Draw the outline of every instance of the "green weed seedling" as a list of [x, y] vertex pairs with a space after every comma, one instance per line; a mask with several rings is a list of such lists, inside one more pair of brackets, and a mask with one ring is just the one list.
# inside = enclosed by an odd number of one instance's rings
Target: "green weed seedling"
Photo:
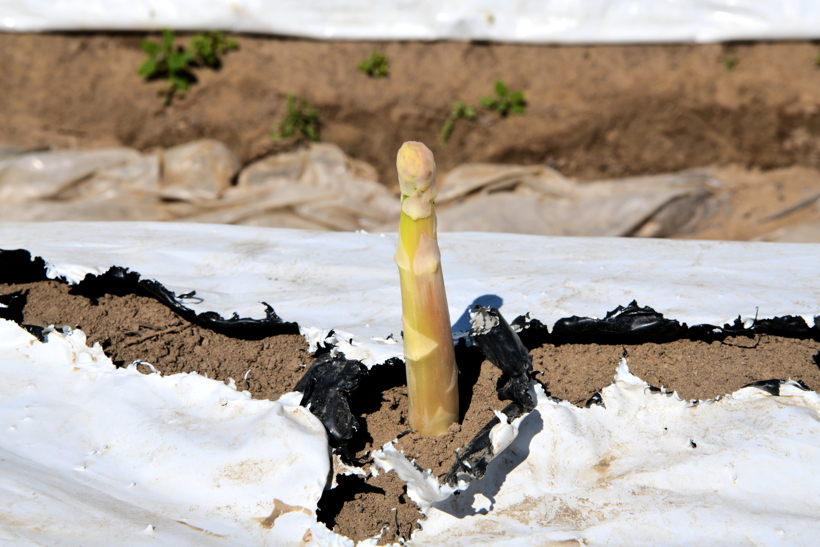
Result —
[[455, 101], [452, 112], [445, 122], [441, 132], [441, 139], [440, 143], [442, 147], [446, 147], [453, 130], [455, 121], [462, 118], [470, 120], [474, 120], [476, 116], [475, 108], [460, 101]]
[[272, 131], [269, 136], [274, 140], [279, 140], [293, 136], [296, 132], [300, 132], [307, 139], [314, 142], [319, 140], [319, 116], [318, 112], [315, 108], [311, 108], [307, 100], [288, 93], [287, 100], [287, 116], [276, 124], [278, 131]]
[[207, 32], [199, 33], [192, 37], [190, 41], [190, 46], [200, 63], [213, 68], [219, 68], [221, 64], [220, 56], [232, 50], [236, 50], [239, 46], [237, 41], [229, 38], [227, 40], [222, 32], [208, 31]]
[[168, 80], [167, 87], [158, 93], [165, 104], [169, 104], [175, 94], [187, 91], [192, 83], [197, 81], [191, 70], [198, 66], [207, 66], [218, 69], [221, 65], [220, 56], [230, 50], [238, 48], [238, 43], [232, 39], [226, 39], [223, 33], [210, 31], [196, 34], [190, 39], [190, 48], [175, 45], [175, 33], [169, 29], [162, 29], [162, 41], [141, 40], [140, 47], [148, 56], [138, 69], [138, 75], [148, 80], [163, 78]]
[[140, 44], [141, 49], [149, 56], [138, 69], [138, 75], [148, 80], [165, 77], [168, 81], [167, 88], [159, 92], [165, 104], [169, 103], [175, 93], [187, 91], [191, 83], [196, 81], [195, 77], [189, 70], [189, 66], [195, 61], [195, 56], [183, 47], [175, 47], [174, 43], [175, 39], [174, 33], [169, 29], [162, 29], [163, 37], [161, 43], [143, 39]]
[[498, 112], [502, 117], [507, 116], [510, 112], [514, 114], [524, 114], [527, 104], [523, 91], [518, 91], [510, 92], [507, 85], [502, 80], [497, 80], [494, 86], [495, 96], [487, 96], [481, 99], [481, 105], [486, 108]]
[[732, 72], [736, 67], [739, 61], [738, 56], [733, 55], [731, 56], [726, 56], [723, 60], [725, 67], [727, 72]]
[[374, 78], [381, 78], [389, 76], [389, 66], [387, 57], [379, 52], [372, 52], [370, 56], [362, 61], [357, 66], [358, 70]]

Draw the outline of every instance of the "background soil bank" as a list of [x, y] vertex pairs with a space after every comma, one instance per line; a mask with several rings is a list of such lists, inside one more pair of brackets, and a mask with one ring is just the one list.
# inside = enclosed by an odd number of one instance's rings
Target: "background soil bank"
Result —
[[[304, 97], [319, 110], [322, 140], [338, 143], [347, 154], [376, 166], [382, 183], [396, 185], [393, 158], [402, 141], [419, 139], [431, 145], [442, 173], [464, 162], [547, 163], [563, 173], [583, 180], [674, 171], [703, 165], [735, 163], [765, 169], [794, 165], [820, 168], [820, 69], [814, 64], [820, 49], [810, 42], [611, 46], [548, 46], [443, 42], [323, 42], [238, 35], [239, 49], [225, 55], [222, 70], [196, 70], [198, 82], [166, 109], [156, 94], [164, 85], [163, 81], [145, 82], [135, 73], [145, 56], [138, 45], [146, 34], [0, 34], [4, 62], [0, 69], [0, 143], [20, 148], [127, 145], [139, 148], [167, 147], [205, 137], [224, 141], [244, 162], [294, 146], [293, 140], [273, 142], [268, 134], [285, 114], [288, 92]], [[475, 121], [457, 120], [448, 147], [437, 146], [442, 127], [457, 100], [477, 105], [499, 79], [527, 95], [527, 114], [503, 117], [481, 108]], [[357, 64], [377, 49], [388, 56], [391, 76], [375, 80], [356, 70]]]

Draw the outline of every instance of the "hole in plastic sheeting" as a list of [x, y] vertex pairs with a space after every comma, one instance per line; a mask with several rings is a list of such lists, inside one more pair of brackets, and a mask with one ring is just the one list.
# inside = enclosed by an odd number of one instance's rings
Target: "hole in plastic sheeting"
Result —
[[[400, 418], [379, 425], [394, 437], [406, 428], [406, 424], [402, 424], [398, 408], [402, 403], [404, 383], [404, 365], [395, 361], [385, 365], [373, 367], [354, 394], [351, 401], [351, 411], [362, 424], [353, 446], [356, 452], [361, 453], [374, 445], [379, 434], [374, 430], [378, 415], [392, 410]], [[516, 330], [531, 355], [537, 350], [544, 353], [557, 352], [562, 344], [568, 344], [570, 340], [583, 340], [602, 344], [601, 354], [608, 352], [620, 353], [622, 347], [630, 347], [630, 356], [637, 355], [637, 365], [641, 366], [640, 359], [644, 347], [670, 341], [662, 328], [657, 338], [644, 334], [646, 325], [656, 325], [659, 318], [651, 314], [655, 311], [648, 307], [641, 308], [635, 303], [635, 317], [639, 318], [636, 329], [641, 335], [627, 333], [615, 334], [598, 332], [590, 334], [580, 334], [569, 332], [549, 333], [546, 327], [535, 318], [521, 317], [512, 322], [511, 327]], [[372, 512], [368, 532], [376, 533], [385, 524], [405, 531], [413, 519], [392, 522], [400, 513], [395, 507], [406, 508], [412, 504], [401, 502], [407, 499], [400, 486], [388, 492], [388, 488], [369, 481], [342, 476], [332, 496], [327, 501], [328, 526], [341, 525], [349, 517], [344, 514], [346, 504], [354, 504], [368, 498], [384, 500], [381, 507], [392, 504], [385, 513]], [[529, 444], [522, 445], [531, 429], [540, 426], [532, 424], [542, 418], [534, 413], [521, 420], [519, 435], [510, 447], [489, 463], [487, 469], [497, 475], [482, 483], [481, 487], [474, 485], [459, 496], [458, 506], [454, 506], [460, 517], [492, 511], [498, 491], [503, 487], [505, 474], [518, 468], [523, 460], [529, 456]], [[149, 298], [158, 305], [157, 296], [142, 285], [128, 285], [130, 271], [122, 275], [89, 277], [74, 289], [65, 289], [69, 295], [76, 298], [96, 301], [98, 308], [110, 305], [118, 298], [128, 298], [129, 286], [135, 287], [129, 292], [141, 294], [141, 298]], [[484, 399], [474, 394], [474, 388], [482, 381], [486, 380], [487, 370], [494, 367], [481, 368], [484, 356], [475, 345], [469, 347], [463, 341], [458, 345], [457, 353], [461, 370], [462, 422], [468, 410], [480, 406], [498, 408], [504, 406], [493, 399]], [[139, 320], [120, 331], [126, 342], [109, 343], [108, 348], [113, 351], [126, 344], [135, 343], [132, 347], [140, 349], [163, 337], [176, 340], [196, 339], [203, 335], [179, 315], [175, 318], [180, 322], [170, 325], [149, 323]], [[303, 372], [305, 363], [309, 364], [310, 358], [306, 356], [301, 362], [284, 363], [284, 367], [275, 370], [263, 368], [259, 362], [245, 363], [233, 374], [237, 384], [252, 391], [256, 397], [260, 394], [259, 386], [253, 382], [268, 375], [278, 378], [277, 374], [289, 366], [295, 377], [295, 371]], [[746, 329], [737, 332], [694, 330], [680, 324], [682, 332], [671, 339], [681, 343], [675, 346], [676, 355], [687, 355], [684, 343], [694, 344], [704, 338], [709, 342], [734, 339], [743, 342], [753, 331]], [[568, 359], [560, 361], [549, 387], [559, 387], [563, 384], [583, 384], [589, 389], [598, 390], [611, 380], [611, 371], [607, 370], [607, 382], [592, 376], [585, 377], [574, 370], [575, 362]], [[798, 330], [807, 328], [804, 320], [802, 325], [791, 317], [785, 315], [782, 321], [757, 321], [754, 326], [761, 329], [799, 329], [788, 331], [787, 338], [794, 342], [804, 342], [807, 347], [816, 341], [814, 331]], [[658, 361], [670, 368], [679, 367], [688, 374], [697, 375], [696, 367], [701, 367], [701, 375], [695, 379], [703, 378], [703, 371], [719, 372], [725, 361], [720, 361], [709, 370], [705, 361], [692, 363], [687, 359], [675, 361], [664, 357]], [[744, 344], [715, 344], [708, 349], [735, 353], [729, 355], [747, 355], [764, 350], [769, 341], [767, 336], [763, 336], [759, 344], [749, 348]], [[16, 294], [10, 293], [0, 297], [0, 302], [7, 305], [0, 310], [10, 310], [15, 302], [17, 316], [23, 321], [28, 301], [15, 300]], [[671, 389], [664, 383], [662, 375], [667, 371], [660, 369], [661, 380], [652, 377], [651, 382], [659, 388], [647, 388], [647, 393], [664, 393], [664, 385], [667, 400], [671, 395]], [[203, 363], [213, 359], [215, 354], [202, 339], [197, 344], [200, 349]], [[805, 360], [814, 371], [818, 372], [819, 349], [812, 349]], [[276, 360], [276, 352], [268, 346], [259, 346], [258, 351], [264, 360]], [[681, 446], [700, 447], [700, 452], [707, 445], [701, 438], [687, 439], [681, 441]], [[77, 318], [62, 317], [54, 322], [58, 327], [76, 324]], [[170, 355], [174, 358], [187, 351], [183, 345], [174, 350], [169, 342], [167, 346]], [[495, 375], [491, 387], [505, 386], [508, 379]], [[220, 368], [209, 369], [210, 376], [225, 379], [220, 374]], [[195, 295], [188, 293], [175, 296], [176, 300], [188, 300]], [[292, 388], [296, 383], [282, 380], [284, 390]], [[254, 337], [233, 336], [244, 342], [253, 341]], [[618, 310], [629, 310], [630, 306], [617, 308], [609, 314], [616, 317]], [[540, 372], [545, 375], [551, 373], [540, 363]], [[5, 289], [23, 294], [20, 290], [10, 286]], [[593, 392], [586, 397], [580, 398], [572, 402], [585, 401]], [[772, 382], [765, 382], [762, 390], [767, 392], [766, 387]], [[485, 419], [479, 419], [479, 426], [487, 423]], [[324, 354], [330, 352], [332, 348], [324, 348]], [[770, 377], [768, 373], [754, 379]], [[178, 311], [172, 306], [164, 309]], [[382, 474], [378, 480], [389, 478]], [[47, 281], [52, 287], [57, 282]], [[164, 373], [165, 367], [157, 366]], [[247, 385], [241, 380], [247, 377]], [[177, 328], [173, 333], [168, 328]], [[437, 470], [439, 478], [442, 470]], [[585, 327], [592, 323], [586, 321]], [[247, 376], [248, 369], [253, 371]], [[452, 451], [448, 456], [452, 459]]]
[[364, 493], [374, 494], [384, 496], [385, 492], [384, 489], [367, 484], [361, 477], [350, 475], [341, 475], [337, 477], [337, 486], [324, 492], [318, 503], [317, 515], [317, 519], [326, 525], [331, 531], [336, 525], [336, 519], [341, 511], [344, 504], [350, 501]]

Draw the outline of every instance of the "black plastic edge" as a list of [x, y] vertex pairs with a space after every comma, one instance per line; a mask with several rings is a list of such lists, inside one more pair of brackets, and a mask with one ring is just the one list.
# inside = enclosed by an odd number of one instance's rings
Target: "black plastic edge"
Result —
[[[532, 357], [513, 327], [506, 321], [497, 308], [478, 305], [471, 309], [472, 326], [470, 336], [473, 342], [490, 362], [502, 371], [502, 384], [498, 389], [499, 399], [512, 401], [501, 411], [510, 422], [533, 410], [537, 404], [530, 392], [530, 384], [534, 380], [532, 368]], [[495, 456], [489, 432], [501, 421], [496, 417], [490, 420], [463, 449], [459, 451], [453, 464], [444, 479], [446, 484], [455, 485], [467, 476], [477, 480], [483, 477], [489, 464]], [[474, 321], [477, 316], [480, 320]]]
[[[92, 280], [118, 283], [136, 293], [141, 290], [152, 296], [173, 310], [179, 315], [187, 320], [210, 329], [236, 335], [243, 334], [261, 335], [285, 332], [299, 332], [296, 323], [285, 322], [267, 302], [260, 302], [265, 308], [265, 318], [259, 319], [241, 317], [235, 313], [230, 317], [225, 318], [217, 312], [209, 311], [198, 313], [185, 305], [181, 300], [195, 298], [195, 291], [178, 296], [159, 282], [151, 279], [142, 279], [141, 274], [119, 266], [113, 266], [100, 276], [87, 275], [80, 285]], [[21, 283], [47, 280], [45, 263], [41, 257], [33, 257], [28, 250], [0, 250], [0, 283]]]
[[[800, 316], [786, 316], [756, 320], [746, 328], [738, 317], [733, 324], [690, 326], [665, 317], [649, 306], [640, 307], [634, 300], [626, 306], [619, 305], [602, 319], [575, 316], [559, 319], [553, 327], [551, 337], [578, 336], [595, 339], [613, 337], [620, 341], [634, 337], [662, 339], [697, 338], [712, 335], [747, 335], [761, 333], [789, 336], [815, 336], [820, 329], [820, 316], [816, 316], [811, 326]], [[350, 409], [349, 399], [369, 370], [359, 361], [346, 359], [343, 353], [325, 353], [318, 357], [293, 389], [303, 393], [302, 404], [322, 421], [334, 446], [348, 463], [358, 464], [348, 446], [360, 426]], [[548, 328], [537, 319], [520, 315], [509, 325], [497, 309], [475, 305], [474, 309], [498, 319], [498, 325], [484, 332], [471, 331], [471, 338], [489, 360], [505, 374], [506, 382], [499, 389], [500, 399], [513, 400], [501, 412], [511, 421], [533, 410], [535, 404], [527, 388], [533, 379], [531, 359], [521, 337], [533, 332], [546, 333]], [[197, 313], [179, 300], [195, 298], [195, 292], [177, 295], [155, 280], [141, 278], [140, 273], [114, 265], [102, 275], [85, 277], [114, 280], [130, 287], [134, 293], [142, 289], [189, 321], [217, 330], [233, 332], [279, 329], [284, 326], [296, 328], [296, 324], [283, 321], [269, 304], [263, 302], [267, 316], [262, 319], [244, 318], [236, 315], [226, 318], [213, 311]], [[497, 417], [489, 421], [482, 429], [459, 453], [444, 482], [453, 485], [466, 476], [481, 479], [494, 456], [488, 433], [500, 422]], [[23, 283], [47, 280], [45, 261], [24, 249], [0, 250], [0, 283]], [[783, 384], [790, 382], [805, 390], [810, 390], [802, 381], [774, 380], [758, 381], [747, 385], [777, 396]], [[28, 325], [21, 325], [42, 341], [44, 328]], [[604, 405], [599, 393], [592, 396], [585, 406]], [[0, 308], [0, 317], [5, 317], [9, 308]], [[13, 300], [16, 295], [6, 295], [5, 299]]]
[[358, 431], [360, 424], [351, 411], [349, 397], [355, 392], [360, 382], [368, 373], [364, 364], [357, 360], [349, 360], [340, 352], [335, 355], [328, 353], [319, 356], [310, 366], [293, 389], [303, 394], [300, 404], [305, 407], [322, 422], [329, 436], [332, 446], [337, 450], [346, 463], [358, 464], [349, 445]]
[[[789, 315], [771, 318], [756, 318], [747, 328], [738, 316], [733, 323], [721, 326], [708, 324], [687, 325], [676, 320], [667, 318], [650, 306], [641, 306], [634, 300], [626, 306], [619, 305], [607, 313], [603, 319], [575, 316], [559, 319], [552, 328], [551, 336], [572, 338], [579, 335], [589, 338], [619, 342], [637, 338], [668, 340], [688, 338], [698, 339], [730, 335], [770, 334], [784, 336], [815, 336], [820, 334], [820, 316], [814, 316], [813, 325], [808, 325], [802, 317]], [[539, 330], [544, 328], [542, 323], [536, 319], [531, 319], [527, 316], [520, 316], [511, 323], [524, 332], [530, 329]]]
[[[761, 333], [788, 336], [811, 336], [820, 334], [820, 316], [815, 316], [811, 326], [802, 317], [789, 315], [779, 317], [755, 319], [751, 326], [745, 327], [738, 317], [732, 324], [716, 325], [704, 324], [689, 326], [676, 320], [667, 318], [649, 306], [640, 307], [634, 300], [626, 306], [619, 305], [607, 313], [603, 319], [575, 316], [558, 319], [552, 329], [551, 336], [582, 336], [619, 341], [635, 337], [665, 339], [694, 338], [716, 335], [737, 335]], [[194, 292], [178, 296], [155, 280], [141, 278], [139, 273], [123, 267], [114, 266], [100, 276], [119, 280], [143, 289], [190, 321], [215, 329], [226, 330], [256, 329], [287, 325], [295, 328], [295, 323], [284, 321], [268, 303], [264, 302], [266, 317], [261, 319], [247, 318], [236, 315], [226, 318], [213, 311], [198, 313], [186, 306], [183, 300], [196, 297]], [[47, 280], [45, 263], [41, 257], [33, 257], [29, 251], [22, 249], [0, 249], [0, 283], [21, 283]], [[510, 324], [524, 339], [529, 332], [547, 332], [548, 328], [536, 318], [527, 315], [518, 317]]]

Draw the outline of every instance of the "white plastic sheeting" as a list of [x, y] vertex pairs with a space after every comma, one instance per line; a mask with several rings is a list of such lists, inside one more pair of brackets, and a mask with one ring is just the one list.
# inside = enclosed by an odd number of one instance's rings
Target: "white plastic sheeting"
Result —
[[[81, 151], [37, 151], [0, 160], [0, 218], [9, 222], [72, 221], [177, 221], [342, 231], [398, 231], [400, 200], [378, 181], [374, 167], [349, 157], [336, 145], [318, 142], [294, 151], [264, 157], [242, 169], [236, 156], [218, 141], [202, 140], [144, 154], [126, 147]], [[546, 166], [516, 166], [485, 164], [463, 164], [443, 176], [436, 206], [440, 230], [521, 233], [540, 235], [665, 237], [686, 232], [720, 209], [712, 194], [724, 184], [712, 170], [696, 170], [662, 175], [577, 183]], [[229, 181], [238, 174], [236, 186]]]
[[622, 178], [579, 183], [571, 180], [545, 165], [528, 166], [489, 164], [462, 164], [442, 177], [440, 194], [435, 198], [439, 231], [467, 231], [498, 232], [541, 235], [593, 236], [613, 237], [618, 236], [663, 237], [688, 233], [700, 223], [716, 214], [721, 207], [712, 195], [725, 184], [714, 170], [698, 169], [661, 175]]
[[630, 373], [623, 359], [613, 384], [602, 390], [603, 405], [586, 409], [541, 397], [535, 410], [522, 420], [517, 440], [489, 465], [486, 476], [462, 493], [435, 504], [409, 546], [521, 546], [538, 545], [631, 547], [637, 545], [687, 546], [692, 545], [726, 545], [807, 546], [815, 544], [820, 525], [816, 517], [820, 509], [820, 396], [789, 382], [781, 386], [779, 397], [749, 386], [726, 397], [693, 405], [669, 393], [651, 393], [647, 384]]
[[[327, 143], [313, 143], [308, 147], [263, 158], [242, 169], [238, 158], [221, 142], [205, 139], [143, 154], [131, 148], [63, 151], [38, 151], [0, 159], [0, 220], [29, 222], [66, 220], [101, 221], [168, 221], [218, 223], [310, 229], [358, 230], [380, 227], [399, 217], [399, 199], [376, 180], [375, 169], [363, 162], [347, 157], [338, 146]], [[231, 179], [238, 174], [237, 185], [231, 185]], [[642, 215], [651, 218], [651, 210]]]
[[[116, 369], [98, 347], [87, 348], [82, 332], [50, 333], [43, 344], [9, 321], [0, 321], [0, 508], [0, 540], [16, 545], [69, 544], [102, 545], [308, 545], [352, 547], [353, 543], [315, 522], [315, 506], [329, 472], [329, 451], [320, 424], [288, 394], [277, 402], [256, 401], [224, 384], [195, 375], [142, 375], [134, 368]], [[401, 454], [385, 447], [383, 468], [404, 468], [428, 514], [408, 545], [611, 545], [813, 545], [820, 530], [820, 396], [790, 381], [781, 385], [777, 397], [754, 387], [695, 405], [666, 392], [653, 392], [621, 362], [613, 384], [602, 391], [603, 405], [586, 409], [539, 396], [536, 410], [510, 425], [509, 446], [490, 465], [485, 476], [454, 497], [403, 462]], [[346, 325], [365, 350], [380, 348], [369, 333], [397, 328], [399, 303], [392, 257], [394, 235], [313, 232], [204, 225], [133, 223], [53, 223], [49, 224], [0, 224], [0, 249], [24, 248], [50, 262], [50, 273], [76, 280], [114, 265], [127, 266], [179, 293], [195, 290], [204, 301], [191, 308], [262, 317], [262, 299], [272, 302], [284, 318], [320, 330]], [[477, 297], [490, 295], [509, 317], [526, 311], [545, 322], [573, 313], [592, 315], [635, 297], [682, 321], [720, 323], [759, 306], [761, 316], [816, 314], [820, 295], [813, 282], [819, 263], [817, 245], [565, 238], [466, 233], [440, 235], [453, 315]]]
[[13, 322], [0, 319], [0, 510], [0, 543], [7, 545], [156, 545], [167, 546], [190, 545], [303, 545], [316, 525], [315, 510], [327, 479], [330, 463], [325, 431], [319, 420], [298, 404], [302, 394], [289, 393], [276, 402], [251, 399], [249, 394], [193, 373], [162, 377], [157, 374], [142, 375], [134, 366], [118, 370], [97, 344], [89, 348], [81, 331], [48, 333], [46, 343], [40, 342]]
[[[360, 359], [371, 365], [400, 355], [401, 309], [397, 270], [393, 261], [397, 234], [339, 233], [217, 225], [170, 223], [57, 223], [0, 223], [0, 249], [25, 249], [49, 262], [49, 275], [79, 282], [87, 273], [102, 274], [112, 266], [127, 267], [181, 295], [196, 290], [196, 298], [181, 301], [196, 312], [215, 311], [227, 318], [235, 312], [243, 317], [264, 318], [263, 302], [269, 303], [284, 321], [297, 322], [312, 343], [322, 342], [330, 329], [335, 331], [334, 343], [350, 358]], [[571, 238], [488, 233], [439, 233], [451, 319], [457, 332], [469, 330], [468, 308], [475, 303], [497, 306], [509, 320], [527, 313], [551, 327], [557, 320], [574, 315], [601, 318], [610, 310], [635, 300], [687, 325], [707, 324], [721, 326], [740, 317], [749, 326], [755, 317], [766, 318], [799, 314], [811, 326], [820, 311], [820, 286], [815, 279], [820, 267], [820, 247], [816, 244], [792, 244], [604, 238]]]
[[[89, 349], [82, 332], [50, 333], [42, 344], [14, 323], [0, 319], [0, 420], [0, 508], [0, 542], [11, 545], [251, 545], [353, 547], [353, 542], [326, 529], [315, 517], [316, 502], [328, 477], [328, 449], [321, 425], [288, 394], [277, 402], [255, 401], [220, 382], [192, 374], [143, 375], [132, 367], [117, 370], [97, 345]], [[744, 388], [726, 397], [693, 405], [670, 393], [649, 391], [648, 385], [631, 374], [622, 359], [613, 384], [601, 391], [603, 404], [584, 409], [539, 395], [537, 409], [517, 421], [518, 437], [488, 467], [487, 474], [454, 497], [388, 445], [377, 457], [383, 469], [396, 469], [409, 484], [408, 492], [424, 506], [427, 517], [407, 546], [651, 545], [682, 546], [697, 544], [813, 545], [820, 530], [820, 396], [790, 381], [781, 385], [777, 397], [757, 388]]]
[[110, 0], [83, 2], [76, 0], [0, 0], [0, 29], [11, 31], [70, 30], [147, 30], [168, 27], [178, 29], [209, 29], [297, 36], [319, 39], [418, 40], [487, 40], [504, 42], [571, 43], [701, 42], [756, 39], [810, 39], [820, 37], [820, 5], [814, 0], [559, 0], [513, 0], [502, 2], [495, 0], [338, 0], [328, 1], [278, 0], [267, 2], [255, 0], [216, 0], [204, 3], [193, 0], [136, 0], [129, 2]]

